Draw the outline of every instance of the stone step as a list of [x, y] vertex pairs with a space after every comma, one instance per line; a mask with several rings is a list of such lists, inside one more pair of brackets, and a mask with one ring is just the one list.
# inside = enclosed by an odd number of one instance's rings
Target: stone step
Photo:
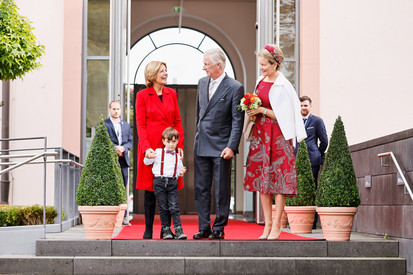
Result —
[[287, 274], [308, 275], [315, 274], [319, 275], [328, 274], [399, 275], [406, 274], [406, 260], [396, 257], [387, 258], [379, 257], [223, 257], [171, 257], [113, 256], [109, 257], [69, 256], [33, 256], [24, 255], [20, 256], [0, 256], [0, 274], [7, 274], [134, 274]]
[[399, 257], [399, 245], [398, 241], [386, 240], [371, 240], [339, 242], [317, 241], [210, 241], [178, 240], [164, 241], [144, 240], [60, 240], [53, 240], [44, 239], [36, 241], [36, 256], [167, 256], [172, 257], [176, 256], [219, 257]]

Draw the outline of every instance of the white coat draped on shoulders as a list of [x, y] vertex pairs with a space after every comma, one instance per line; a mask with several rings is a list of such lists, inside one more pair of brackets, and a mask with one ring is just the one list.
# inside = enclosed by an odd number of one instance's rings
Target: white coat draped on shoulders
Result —
[[[307, 136], [300, 109], [301, 109], [300, 101], [294, 88], [291, 84], [280, 71], [279, 74], [269, 91], [269, 101], [277, 120], [285, 140], [293, 139], [293, 146], [296, 147], [296, 139], [300, 142], [306, 138]], [[257, 87], [259, 83], [265, 77], [261, 76], [257, 81], [256, 86]]]

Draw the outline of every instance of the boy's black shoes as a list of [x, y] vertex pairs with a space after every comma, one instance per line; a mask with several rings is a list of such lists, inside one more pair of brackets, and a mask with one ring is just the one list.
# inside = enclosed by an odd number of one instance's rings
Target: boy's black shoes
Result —
[[182, 227], [180, 226], [176, 227], [175, 228], [175, 238], [178, 239], [187, 239], [187, 235], [183, 233]]
[[173, 235], [170, 227], [164, 227], [162, 230], [162, 238], [165, 239], [173, 239]]

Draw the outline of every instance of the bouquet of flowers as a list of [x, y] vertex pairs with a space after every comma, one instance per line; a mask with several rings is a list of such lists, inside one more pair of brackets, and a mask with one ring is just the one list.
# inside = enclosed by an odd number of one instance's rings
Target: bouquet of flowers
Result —
[[262, 104], [260, 99], [257, 94], [254, 93], [254, 94], [247, 93], [241, 100], [239, 106], [238, 104], [237, 108], [244, 111], [255, 109], [256, 109]]

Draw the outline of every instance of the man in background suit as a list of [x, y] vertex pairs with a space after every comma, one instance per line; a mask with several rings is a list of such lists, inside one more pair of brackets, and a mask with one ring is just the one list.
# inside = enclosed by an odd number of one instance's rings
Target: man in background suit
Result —
[[[119, 162], [121, 169], [125, 188], [127, 188], [128, 178], [128, 168], [130, 165], [129, 155], [129, 151], [132, 147], [133, 144], [130, 125], [126, 122], [120, 119], [121, 114], [121, 110], [120, 103], [115, 100], [110, 102], [109, 109], [110, 117], [104, 120], [107, 130], [111, 140], [115, 146], [116, 151], [119, 157]], [[126, 211], [122, 225], [131, 225], [127, 219], [127, 209]]]
[[[322, 166], [323, 157], [328, 145], [328, 139], [325, 126], [323, 120], [319, 117], [311, 114], [312, 100], [307, 96], [300, 97], [301, 107], [301, 112], [303, 119], [307, 135], [307, 138], [305, 139], [307, 146], [313, 174], [315, 182], [315, 186], [317, 190], [318, 177], [321, 164]], [[315, 229], [318, 218], [316, 214], [313, 225], [313, 229]], [[297, 151], [297, 147], [295, 150]]]
[[[244, 88], [239, 82], [227, 76], [224, 72], [226, 61], [224, 52], [220, 49], [212, 49], [205, 52], [203, 60], [204, 64], [203, 68], [208, 76], [199, 79], [198, 86], [196, 116], [196, 125], [194, 147], [194, 196], [198, 214], [199, 232], [192, 237], [196, 239], [208, 238], [213, 239], [224, 239], [224, 228], [227, 224], [229, 214], [231, 191], [231, 165], [233, 156], [237, 153], [242, 131], [244, 114], [236, 108], [244, 94]], [[210, 209], [211, 205], [211, 189], [213, 178], [215, 185], [216, 217], [211, 229]]]

